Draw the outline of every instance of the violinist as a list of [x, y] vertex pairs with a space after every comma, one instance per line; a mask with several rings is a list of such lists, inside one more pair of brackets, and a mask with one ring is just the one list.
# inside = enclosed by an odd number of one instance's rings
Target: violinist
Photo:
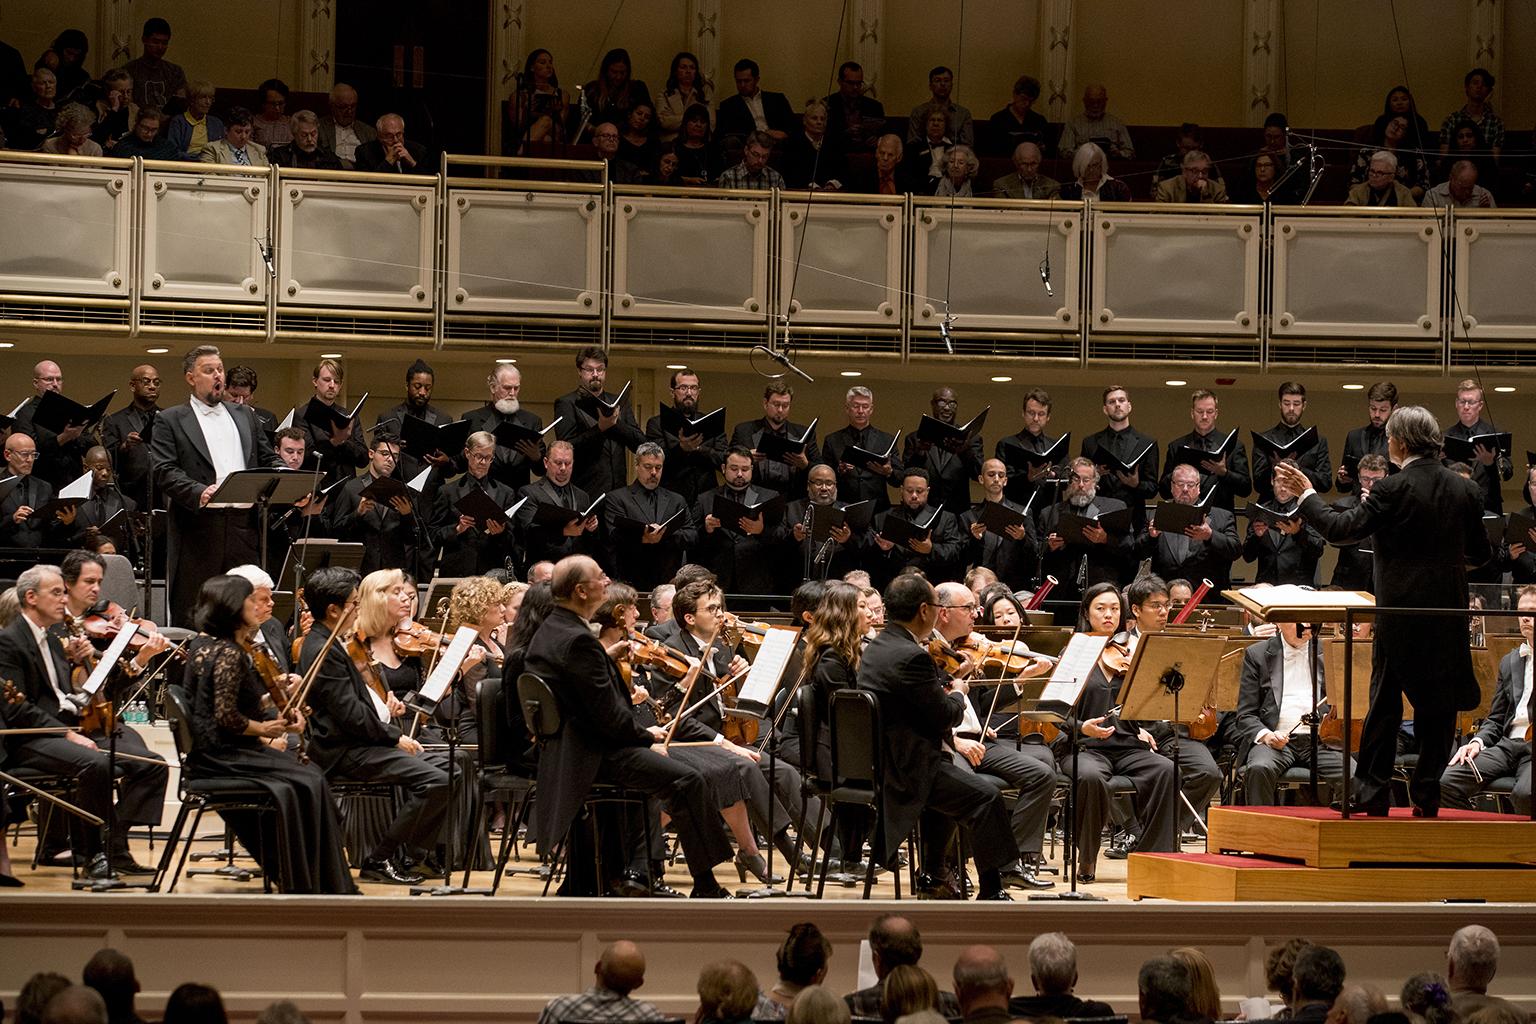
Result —
[[[1471, 809], [1476, 795], [1500, 778], [1514, 777], [1511, 801], [1517, 813], [1528, 816], [1531, 806], [1531, 733], [1533, 694], [1532, 667], [1533, 616], [1523, 615], [1517, 619], [1523, 643], [1505, 656], [1500, 663], [1497, 687], [1488, 714], [1474, 736], [1456, 750], [1440, 781], [1443, 804], [1449, 807]], [[1536, 587], [1528, 585], [1518, 588], [1517, 607], [1520, 611], [1536, 613]]]
[[[1314, 687], [1308, 640], [1298, 623], [1279, 623], [1275, 635], [1249, 647], [1244, 654], [1234, 736], [1239, 758], [1246, 762], [1241, 769], [1245, 805], [1274, 805], [1279, 779], [1291, 767], [1309, 765], [1314, 750], [1305, 716], [1326, 713], [1323, 655], [1319, 645], [1316, 656], [1316, 693]], [[1315, 749], [1319, 777], [1336, 786], [1342, 782], [1342, 752], [1319, 743]]]
[[442, 872], [436, 857], [436, 848], [441, 839], [450, 798], [447, 772], [422, 757], [424, 747], [391, 722], [381, 721], [375, 709], [375, 698], [345, 647], [345, 633], [327, 648], [327, 641], [338, 629], [355, 630], [354, 611], [360, 579], [355, 570], [331, 566], [316, 569], [305, 580], [305, 600], [314, 616], [314, 625], [304, 638], [298, 668], [302, 675], [315, 668], [314, 682], [308, 694], [311, 757], [327, 774], [358, 781], [393, 784], [401, 789], [398, 810], [388, 827], [363, 857], [359, 879], [401, 885], [420, 884], [426, 877], [412, 870], [406, 858], [435, 875]]
[[[831, 751], [830, 710], [832, 695], [841, 690], [854, 689], [863, 649], [863, 637], [868, 628], [867, 607], [861, 602], [859, 588], [840, 580], [827, 582], [804, 638], [803, 662], [806, 680], [815, 688], [815, 736], [798, 738], [801, 744], [814, 744], [814, 764], [817, 778], [831, 780]], [[847, 816], [841, 819], [837, 838], [852, 868], [859, 859], [858, 853], [863, 846], [867, 823]]]
[[528, 733], [520, 702], [517, 698], [517, 680], [524, 670], [524, 661], [530, 641], [554, 607], [550, 584], [545, 582], [529, 585], [522, 595], [517, 614], [507, 632], [502, 678], [504, 715], [501, 745], [505, 752], [504, 765], [515, 775], [531, 779], [536, 773], [538, 755], [532, 738]]
[[[211, 577], [201, 588], [195, 622], [212, 639], [193, 653], [185, 682], [195, 742], [185, 764], [189, 777], [204, 780], [236, 778], [270, 792], [281, 822], [270, 815], [226, 810], [221, 815], [282, 893], [356, 894], [357, 890], [347, 865], [333, 797], [324, 775], [315, 765], [285, 756], [275, 744], [305, 728], [302, 713], [285, 716], [263, 702], [274, 695], [256, 670], [248, 649], [270, 609], [269, 602], [260, 601], [248, 578], [228, 575]], [[286, 673], [275, 680], [281, 694], [291, 693], [299, 678]]]
[[501, 675], [505, 653], [495, 634], [504, 622], [502, 602], [504, 584], [484, 576], [465, 579], [455, 585], [450, 594], [448, 614], [444, 624], [444, 635], [450, 638], [460, 627], [469, 626], [477, 631], [460, 673], [438, 707], [436, 718], [441, 724], [451, 716], [457, 719], [462, 743], [478, 743], [479, 734], [475, 708], [478, 683], [488, 674]]
[[[1003, 883], [1011, 888], [1046, 889], [1054, 884], [1035, 874], [1042, 861], [1043, 836], [1056, 784], [1055, 763], [1043, 746], [1032, 744], [1016, 749], [1012, 743], [1002, 744], [993, 730], [982, 726], [982, 716], [988, 715], [998, 694], [997, 686], [975, 687], [969, 694], [961, 722], [952, 728], [946, 746], [955, 765], [995, 784], [999, 790], [1014, 788], [1019, 792], [1011, 812], [1011, 827], [1021, 860], [1002, 868]], [[961, 583], [947, 582], [935, 586], [938, 614], [934, 632], [952, 648], [965, 654], [971, 638], [985, 640], [972, 632], [977, 610], [977, 597]], [[1028, 663], [1013, 676], [1014, 684], [1050, 672], [1050, 662], [1042, 659]], [[972, 678], [1005, 676], [1013, 673], [988, 666]], [[1004, 702], [1018, 692], [1015, 685], [1001, 687]]]
[[493, 637], [505, 654], [508, 644], [508, 640], [530, 585], [530, 584], [514, 580], [503, 584], [500, 604], [502, 616], [502, 624], [493, 631]]
[[[1178, 798], [1172, 762], [1154, 753], [1152, 735], [1118, 718], [1114, 709], [1121, 691], [1128, 655], [1123, 647], [1110, 644], [1099, 664], [1090, 671], [1071, 718], [1062, 727], [1078, 729], [1078, 779], [1074, 828], [1078, 841], [1078, 879], [1085, 882], [1094, 881], [1103, 828], [1110, 809], [1109, 779], [1116, 775], [1130, 778], [1135, 783], [1135, 814], [1145, 831], [1125, 847], [1144, 852], [1175, 852], [1178, 848], [1176, 803]], [[1113, 637], [1123, 629], [1124, 609], [1119, 591], [1109, 582], [1091, 585], [1081, 598], [1078, 631], [1093, 636]], [[1061, 772], [1071, 775], [1071, 748], [1065, 737], [1057, 737], [1056, 752]]]
[[[80, 549], [68, 552], [60, 566], [67, 590], [67, 621], [74, 620], [92, 641], [92, 651], [77, 648], [78, 657], [71, 657], [72, 664], [89, 669], [94, 663], [94, 655], [108, 646], [119, 629], [130, 620], [124, 608], [100, 597], [105, 572], [106, 560], [98, 554]], [[141, 629], [107, 682], [115, 691], [122, 680], [136, 678], [149, 668], [154, 658], [168, 649], [172, 644], [147, 620], [138, 620]], [[64, 622], [54, 628], [63, 640], [69, 640], [69, 630]]]
[[[273, 616], [275, 582], [265, 570], [253, 563], [232, 567], [227, 575], [239, 576], [251, 583], [253, 590], [252, 600], [260, 613], [257, 626], [249, 635], [249, 642], [260, 649], [263, 656], [271, 659], [283, 673], [292, 672], [290, 646], [284, 624]], [[195, 641], [189, 647], [197, 646]]]

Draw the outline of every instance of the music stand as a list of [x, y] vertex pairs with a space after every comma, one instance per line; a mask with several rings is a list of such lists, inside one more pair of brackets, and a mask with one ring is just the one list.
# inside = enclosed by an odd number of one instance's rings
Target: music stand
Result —
[[467, 577], [434, 577], [424, 588], [424, 597], [418, 609], [417, 619], [440, 630], [446, 624], [447, 610], [445, 605], [441, 615], [436, 611], [437, 607], [449, 599], [453, 589]]
[[320, 479], [318, 473], [303, 473], [290, 470], [250, 469], [230, 473], [205, 504], [205, 508], [225, 508], [251, 505], [257, 509], [260, 534], [260, 565], [267, 565], [270, 510], [273, 505], [293, 505], [319, 489]]
[[[805, 673], [803, 666], [797, 673], [789, 671], [802, 628], [797, 626], [773, 625], [766, 632], [746, 677], [738, 686], [734, 705], [724, 709], [726, 715], [760, 719], [767, 734], [765, 741], [769, 762], [767, 774], [771, 793], [776, 782], [779, 738], [773, 711], [778, 694], [788, 677], [793, 676], [796, 687]], [[782, 890], [770, 884], [738, 894], [750, 899], [796, 896], [812, 897], [808, 881], [805, 893], [795, 894], [791, 892], [798, 864], [790, 863], [787, 868], [785, 885]], [[771, 880], [774, 849], [773, 836], [768, 836], [765, 871]], [[785, 707], [793, 697], [792, 690], [785, 702]]]

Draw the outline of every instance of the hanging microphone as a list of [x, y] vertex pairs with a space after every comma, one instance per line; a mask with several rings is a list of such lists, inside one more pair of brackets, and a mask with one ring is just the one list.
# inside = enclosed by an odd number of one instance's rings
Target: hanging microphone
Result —
[[777, 363], [789, 371], [794, 373], [810, 384], [815, 382], [813, 378], [794, 364], [786, 353], [777, 351], [765, 345], [758, 344], [752, 347], [751, 352], [760, 352], [771, 360]]
[[940, 336], [949, 355], [954, 355], [954, 350], [951, 335], [951, 326], [955, 319], [952, 314], [946, 312], [939, 325]]
[[1038, 267], [1040, 277], [1046, 293], [1048, 297], [1054, 297], [1054, 290], [1052, 285], [1050, 263], [1048, 249], [1042, 259]]
[[277, 272], [275, 266], [272, 248], [270, 242], [258, 238], [254, 238], [258, 246], [261, 257], [270, 276], [275, 277]]

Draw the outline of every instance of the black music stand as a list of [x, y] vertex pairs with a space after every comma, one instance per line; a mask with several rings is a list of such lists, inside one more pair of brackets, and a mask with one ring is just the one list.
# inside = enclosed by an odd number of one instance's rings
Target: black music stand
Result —
[[[1064, 871], [1069, 881], [1068, 891], [1050, 893], [1034, 892], [1028, 895], [1029, 901], [1107, 902], [1105, 897], [1078, 890], [1078, 838], [1075, 818], [1076, 792], [1078, 784], [1079, 740], [1076, 724], [1070, 712], [1076, 705], [1076, 698], [1070, 708], [1063, 708], [1053, 702], [1043, 702], [1040, 695], [1049, 681], [1043, 677], [1019, 683], [1022, 693], [1012, 705], [1019, 708], [1019, 718], [1054, 724], [1067, 735], [1071, 762], [1070, 780], [1062, 812]], [[1083, 690], [1079, 682], [1078, 698]]]
[[286, 506], [293, 505], [319, 490], [321, 479], [318, 473], [297, 472], [290, 470], [260, 469], [248, 469], [229, 474], [205, 504], [206, 508], [241, 506], [254, 506], [257, 510], [260, 535], [260, 565], [267, 566], [271, 506], [277, 505]]
[[282, 621], [292, 615], [295, 626], [298, 622], [296, 596], [306, 575], [315, 569], [333, 566], [356, 569], [361, 565], [365, 547], [362, 542], [343, 542], [332, 539], [310, 539], [306, 537], [293, 544], [285, 555], [285, 559], [276, 580], [277, 588], [274, 592], [274, 617]]

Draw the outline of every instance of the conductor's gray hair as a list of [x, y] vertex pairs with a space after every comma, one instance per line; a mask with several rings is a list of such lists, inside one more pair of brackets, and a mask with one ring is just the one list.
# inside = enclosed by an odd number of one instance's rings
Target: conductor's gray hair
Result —
[[1388, 437], [1397, 439], [1405, 448], [1409, 456], [1433, 456], [1440, 450], [1443, 440], [1441, 431], [1433, 415], [1422, 406], [1400, 406], [1391, 415], [1384, 429]]

